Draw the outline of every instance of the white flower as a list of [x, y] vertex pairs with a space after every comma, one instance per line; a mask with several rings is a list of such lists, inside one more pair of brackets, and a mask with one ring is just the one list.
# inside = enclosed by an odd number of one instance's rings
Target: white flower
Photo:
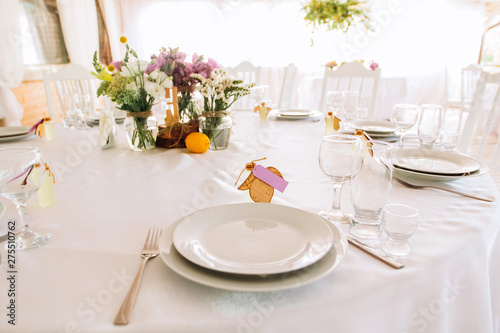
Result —
[[156, 99], [161, 97], [165, 95], [165, 92], [164, 87], [163, 87], [160, 85], [151, 81], [146, 81], [144, 84], [144, 88], [147, 93], [152, 97]]
[[159, 70], [155, 70], [149, 74], [149, 76], [153, 81], [157, 81], [157, 80], [159, 76]]
[[138, 87], [135, 82], [130, 82], [132, 83], [127, 84], [125, 88], [128, 90], [132, 90], [133, 91], [138, 92], [138, 88], [137, 90]]
[[121, 68], [122, 76], [127, 77], [131, 77], [139, 75], [142, 75], [146, 69], [149, 63], [146, 61], [142, 60], [138, 60], [136, 61], [130, 62]]

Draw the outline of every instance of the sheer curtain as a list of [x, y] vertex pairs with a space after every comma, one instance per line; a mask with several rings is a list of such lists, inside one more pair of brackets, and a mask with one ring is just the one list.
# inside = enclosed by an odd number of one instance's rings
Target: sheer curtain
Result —
[[66, 46], [69, 56], [71, 62], [85, 67], [91, 69], [92, 65], [92, 58], [95, 51], [99, 49], [99, 42], [97, 14], [95, 0], [57, 0], [57, 4], [59, 12], [62, 29]]
[[[368, 2], [373, 20], [373, 31], [367, 32], [361, 29], [354, 29], [346, 36], [339, 32], [320, 29], [314, 31], [305, 22], [301, 11], [304, 1], [256, 0], [214, 0], [210, 1], [190, 0], [179, 1], [167, 0], [100, 0], [114, 5], [113, 15], [115, 36], [111, 38], [113, 56], [117, 59], [118, 39], [119, 35], [127, 35], [130, 44], [142, 58], [147, 59], [161, 47], [180, 47], [183, 52], [204, 54], [215, 59], [225, 67], [234, 66], [243, 61], [251, 61], [254, 65], [272, 69], [281, 69], [290, 63], [296, 64], [300, 71], [301, 89], [297, 95], [304, 107], [317, 107], [309, 104], [312, 86], [307, 86], [307, 82], [313, 83], [315, 77], [321, 77], [325, 63], [334, 59], [338, 62], [362, 59], [379, 63], [383, 78], [404, 78], [405, 92], [404, 101], [415, 103], [440, 103], [446, 99], [446, 73], [459, 73], [461, 68], [477, 60], [484, 21], [484, 3], [459, 0], [373, 0]], [[458, 82], [452, 82], [448, 84], [452, 89]], [[106, 9], [106, 17], [111, 13]]]
[[16, 126], [21, 124], [20, 121], [23, 115], [23, 109], [10, 89], [19, 86], [24, 75], [24, 71], [22, 59], [22, 50], [21, 45], [23, 36], [21, 34], [19, 20], [19, 6], [17, 0], [2, 0], [0, 3], [0, 11], [2, 14], [2, 19], [0, 22], [0, 34], [3, 38], [0, 38], [0, 119], [4, 119], [5, 125], [10, 126]]

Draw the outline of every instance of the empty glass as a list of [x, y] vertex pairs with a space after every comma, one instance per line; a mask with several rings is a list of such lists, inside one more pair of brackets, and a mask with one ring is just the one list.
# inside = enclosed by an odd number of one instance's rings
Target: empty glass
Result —
[[0, 195], [12, 200], [17, 207], [22, 227], [22, 231], [16, 238], [16, 249], [28, 249], [42, 246], [49, 242], [51, 234], [39, 234], [34, 232], [29, 229], [28, 218], [26, 211], [26, 202], [34, 193], [38, 191], [44, 181], [45, 173], [45, 164], [41, 154], [37, 148], [14, 148], [0, 149]]
[[89, 94], [73, 94], [73, 98], [74, 108], [76, 112], [75, 116], [74, 127], [77, 129], [90, 129], [91, 127], [86, 124], [86, 119], [88, 116], [90, 109], [91, 103]]
[[358, 108], [359, 92], [357, 91], [345, 91], [344, 94], [344, 98], [345, 102], [344, 107], [344, 127], [347, 131], [351, 130], [351, 125], [354, 120], [356, 120], [356, 113]]
[[331, 210], [319, 212], [319, 215], [338, 225], [343, 224], [350, 224], [351, 218], [342, 211], [340, 206], [341, 202], [341, 193], [343, 185], [355, 174], [358, 172], [361, 166], [363, 154], [363, 145], [360, 136], [337, 134], [325, 136], [322, 141], [319, 153], [319, 164], [322, 172], [332, 180], [334, 188], [334, 196]]
[[69, 94], [66, 94], [62, 96], [62, 122], [64, 127], [73, 127], [75, 123], [75, 118], [76, 120], [75, 114], [76, 112], [74, 107], [73, 96]]
[[381, 213], [384, 206], [388, 202], [392, 187], [392, 144], [385, 142], [377, 141], [365, 142], [364, 155], [363, 164], [359, 172], [351, 179], [350, 188], [350, 195], [354, 210], [350, 231], [353, 235], [364, 238], [378, 238], [380, 235]]
[[440, 137], [439, 142], [443, 150], [448, 151], [453, 151], [457, 145], [459, 140], [459, 136], [461, 127], [461, 109], [449, 108], [443, 111], [443, 120], [440, 133]]
[[326, 98], [326, 102], [329, 108], [329, 111], [333, 113], [336, 117], [341, 117], [341, 113], [343, 109], [345, 102], [344, 96], [344, 92], [340, 91], [329, 91]]
[[424, 148], [432, 148], [434, 142], [438, 139], [441, 126], [442, 122], [442, 106], [440, 105], [426, 104], [421, 106], [421, 110], [419, 123], [418, 130], [418, 134], [421, 145]]
[[387, 237], [382, 241], [382, 248], [386, 253], [397, 256], [405, 256], [409, 254], [411, 250], [408, 240], [416, 232], [418, 221], [418, 210], [410, 206], [399, 204], [391, 204], [384, 206], [382, 214], [382, 227]]
[[404, 146], [404, 142], [406, 131], [412, 127], [417, 123], [418, 117], [418, 106], [413, 104], [396, 104], [394, 108], [393, 115], [392, 119], [394, 124], [396, 125], [400, 132], [399, 148]]

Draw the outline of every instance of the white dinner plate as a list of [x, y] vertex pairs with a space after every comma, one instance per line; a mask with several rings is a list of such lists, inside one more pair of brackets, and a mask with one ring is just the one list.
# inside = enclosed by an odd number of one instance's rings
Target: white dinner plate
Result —
[[404, 169], [417, 172], [424, 173], [442, 175], [454, 175], [458, 176], [470, 174], [479, 170], [480, 166], [478, 162], [469, 157], [449, 152], [430, 149], [398, 149], [393, 152], [393, 164], [400, 169]]
[[401, 169], [397, 167], [394, 168], [394, 176], [398, 178], [413, 180], [425, 181], [434, 182], [450, 182], [470, 177], [480, 176], [485, 174], [489, 171], [489, 167], [485, 164], [478, 161], [480, 165], [480, 169], [479, 170], [466, 175], [444, 175], [425, 173], [414, 171], [409, 170]]
[[0, 138], [2, 138], [14, 136], [19, 136], [28, 134], [29, 132], [30, 127], [26, 126], [16, 126], [12, 127], [0, 127]]
[[397, 128], [395, 125], [389, 122], [379, 121], [356, 121], [352, 123], [353, 127], [357, 129], [361, 129], [368, 133], [369, 135], [373, 134], [377, 134], [394, 135], [394, 133]]
[[313, 282], [322, 278], [333, 271], [342, 262], [347, 250], [347, 240], [345, 236], [336, 226], [329, 224], [334, 238], [333, 245], [328, 253], [316, 263], [302, 269], [282, 274], [275, 274], [266, 276], [252, 275], [243, 275], [224, 273], [206, 269], [190, 262], [180, 255], [173, 244], [173, 232], [182, 219], [176, 222], [163, 233], [159, 245], [161, 258], [168, 267], [181, 276], [199, 284], [215, 288], [234, 291], [261, 292], [275, 291], [299, 287]]
[[0, 217], [3, 215], [6, 209], [5, 206], [1, 200], [0, 202]]
[[[88, 124], [93, 125], [98, 125], [100, 120], [100, 118], [98, 117], [89, 117], [89, 119], [87, 121]], [[117, 116], [119, 117], [115, 117], [115, 122], [118, 124], [123, 123], [126, 117], [124, 116]]]
[[280, 109], [276, 110], [272, 110], [268, 113], [281, 119], [297, 120], [302, 119], [307, 119], [311, 117], [316, 117], [321, 115], [321, 112], [317, 111], [306, 110], [300, 109]]
[[320, 217], [296, 208], [281, 205], [252, 203], [250, 204], [236, 204], [211, 207], [197, 212], [183, 219], [174, 232], [173, 240], [175, 248], [183, 257], [196, 264], [205, 268], [221, 272], [237, 274], [260, 275], [277, 274], [297, 270], [310, 265], [321, 259], [330, 249], [333, 243], [333, 235], [327, 224]]

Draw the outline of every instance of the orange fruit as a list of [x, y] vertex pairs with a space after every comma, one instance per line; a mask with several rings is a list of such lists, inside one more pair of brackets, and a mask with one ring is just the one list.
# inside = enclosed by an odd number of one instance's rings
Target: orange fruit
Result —
[[209, 148], [210, 144], [209, 138], [203, 133], [197, 132], [193, 132], [187, 136], [185, 140], [186, 148], [193, 153], [202, 153], [206, 152]]

